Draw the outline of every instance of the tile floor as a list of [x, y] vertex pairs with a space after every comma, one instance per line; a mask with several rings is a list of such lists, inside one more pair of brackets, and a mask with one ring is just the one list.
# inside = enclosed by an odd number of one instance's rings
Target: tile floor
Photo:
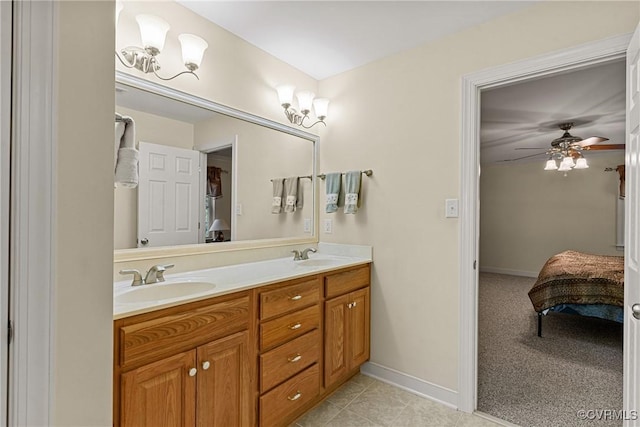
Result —
[[334, 426], [339, 427], [374, 426], [409, 427], [494, 427], [499, 425], [481, 417], [460, 412], [443, 405], [410, 393], [398, 388], [364, 375], [358, 374], [310, 411], [293, 423], [292, 427]]

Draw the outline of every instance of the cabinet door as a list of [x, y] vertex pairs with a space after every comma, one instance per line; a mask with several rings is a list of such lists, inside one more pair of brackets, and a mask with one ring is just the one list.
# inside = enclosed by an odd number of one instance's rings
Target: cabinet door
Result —
[[348, 372], [347, 337], [348, 310], [349, 295], [344, 295], [325, 302], [325, 387], [329, 386]]
[[350, 305], [348, 309], [349, 313], [349, 370], [364, 363], [369, 359], [370, 347], [370, 288], [367, 287], [350, 293], [349, 301]]
[[189, 376], [189, 371], [195, 367], [195, 349], [141, 367], [121, 375], [121, 427], [133, 426], [174, 427], [178, 426], [187, 427], [195, 427], [196, 403], [196, 376]]
[[250, 359], [248, 355], [249, 333], [245, 331], [212, 342], [198, 348], [198, 395], [197, 426], [202, 427], [211, 427], [248, 426], [253, 423], [253, 412], [255, 407], [251, 401]]

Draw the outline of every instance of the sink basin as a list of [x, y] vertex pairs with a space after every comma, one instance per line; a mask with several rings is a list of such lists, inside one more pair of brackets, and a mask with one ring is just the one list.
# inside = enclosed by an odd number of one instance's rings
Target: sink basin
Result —
[[191, 281], [177, 282], [159, 284], [141, 285], [122, 294], [115, 296], [115, 303], [139, 303], [164, 300], [190, 296], [210, 291], [215, 288], [215, 284], [207, 282]]
[[296, 261], [296, 265], [310, 267], [321, 267], [334, 265], [337, 261], [330, 259], [310, 259], [306, 260]]

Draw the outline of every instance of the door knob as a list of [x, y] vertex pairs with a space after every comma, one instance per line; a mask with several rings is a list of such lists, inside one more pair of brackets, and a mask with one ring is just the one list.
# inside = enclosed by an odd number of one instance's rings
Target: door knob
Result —
[[148, 244], [148, 239], [146, 238], [142, 238], [144, 239], [141, 239], [140, 243], [144, 246]]
[[633, 315], [636, 319], [640, 319], [640, 304], [637, 303], [632, 306], [632, 309]]

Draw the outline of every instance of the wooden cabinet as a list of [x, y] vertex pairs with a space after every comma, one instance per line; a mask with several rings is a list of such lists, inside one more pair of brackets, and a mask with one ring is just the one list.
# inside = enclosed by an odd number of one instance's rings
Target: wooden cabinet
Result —
[[[365, 271], [368, 278], [368, 267], [366, 271], [362, 269], [341, 273], [335, 276], [329, 276], [325, 278], [326, 292], [329, 296], [338, 294], [333, 286], [337, 284], [337, 288], [342, 292], [348, 292], [342, 295], [334, 297], [325, 301], [324, 374], [325, 387], [329, 387], [348, 376], [363, 363], [368, 360], [370, 351], [370, 290], [368, 280], [363, 280]], [[358, 278], [358, 280], [343, 280], [346, 278]], [[358, 287], [362, 288], [350, 292], [347, 291]]]
[[174, 426], [205, 427], [250, 426], [255, 424], [254, 372], [255, 366], [250, 324], [250, 292], [239, 294], [181, 306], [115, 321], [114, 412], [114, 426]]
[[287, 426], [350, 378], [369, 357], [370, 293], [369, 289], [370, 267], [365, 265], [273, 284], [227, 295], [116, 320], [114, 324], [114, 426], [186, 427]]

